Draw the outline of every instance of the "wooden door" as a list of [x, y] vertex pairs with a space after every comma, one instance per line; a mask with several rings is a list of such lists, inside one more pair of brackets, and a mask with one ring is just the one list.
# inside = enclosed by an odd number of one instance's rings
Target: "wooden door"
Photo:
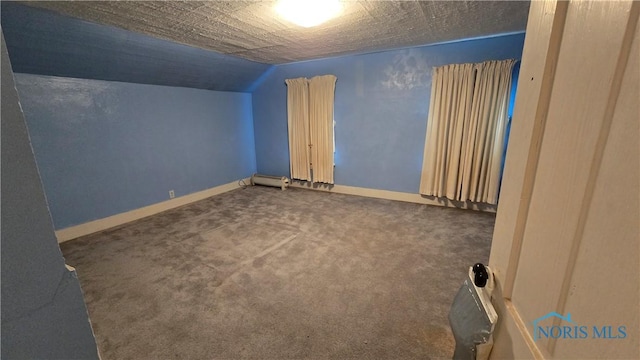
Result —
[[494, 301], [500, 316], [491, 358], [640, 358], [640, 230], [640, 136], [640, 73], [638, 22], [640, 2], [626, 1], [533, 1], [531, 5], [501, 196], [498, 208], [490, 262], [496, 276], [498, 288]]

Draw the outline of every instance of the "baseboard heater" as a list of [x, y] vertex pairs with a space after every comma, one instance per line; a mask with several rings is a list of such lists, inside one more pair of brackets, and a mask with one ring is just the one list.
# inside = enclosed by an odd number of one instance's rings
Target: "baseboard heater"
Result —
[[289, 185], [289, 179], [284, 176], [280, 177], [267, 175], [253, 174], [251, 177], [251, 185], [261, 185], [268, 186], [279, 187], [284, 191]]

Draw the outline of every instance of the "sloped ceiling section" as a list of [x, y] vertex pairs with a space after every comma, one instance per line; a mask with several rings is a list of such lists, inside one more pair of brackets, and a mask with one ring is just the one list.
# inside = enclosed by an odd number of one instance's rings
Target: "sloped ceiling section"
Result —
[[185, 45], [109, 26], [101, 25], [57, 14], [47, 10], [24, 6], [16, 3], [1, 1], [1, 24], [7, 45], [14, 72], [69, 77], [195, 88], [211, 90], [245, 92], [268, 69], [270, 65], [195, 47]]
[[342, 15], [317, 27], [307, 29], [299, 27], [280, 18], [274, 10], [275, 1], [58, 1], [28, 2], [30, 6], [42, 7], [75, 17], [206, 49], [263, 63], [276, 64], [341, 55], [386, 50], [525, 30], [529, 6], [529, 1], [366, 1], [344, 0]]

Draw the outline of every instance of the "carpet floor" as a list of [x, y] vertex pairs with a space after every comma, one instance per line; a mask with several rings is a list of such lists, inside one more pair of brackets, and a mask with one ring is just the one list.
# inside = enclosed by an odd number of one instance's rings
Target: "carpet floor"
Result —
[[121, 359], [410, 359], [452, 358], [454, 343], [447, 317], [454, 296], [465, 278], [468, 267], [477, 262], [487, 263], [495, 215], [486, 213], [298, 189], [281, 189], [255, 186], [229, 192], [112, 229], [60, 244], [67, 263], [77, 268], [102, 360]]

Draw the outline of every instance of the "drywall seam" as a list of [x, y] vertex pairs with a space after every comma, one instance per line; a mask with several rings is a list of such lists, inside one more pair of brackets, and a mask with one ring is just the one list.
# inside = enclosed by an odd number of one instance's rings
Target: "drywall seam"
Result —
[[[240, 181], [234, 181], [229, 183], [169, 200], [147, 206], [93, 221], [55, 231], [56, 236], [59, 243], [118, 226], [165, 211], [192, 203], [216, 195], [233, 190], [241, 187]], [[240, 179], [246, 184], [250, 184], [250, 178]]]
[[418, 194], [376, 189], [339, 185], [313, 184], [295, 180], [290, 183], [291, 187], [320, 191], [331, 192], [359, 196], [383, 199], [407, 202], [421, 204], [432, 205], [472, 210], [495, 213], [498, 206], [481, 203], [465, 202], [454, 202], [444, 198], [428, 197]]

